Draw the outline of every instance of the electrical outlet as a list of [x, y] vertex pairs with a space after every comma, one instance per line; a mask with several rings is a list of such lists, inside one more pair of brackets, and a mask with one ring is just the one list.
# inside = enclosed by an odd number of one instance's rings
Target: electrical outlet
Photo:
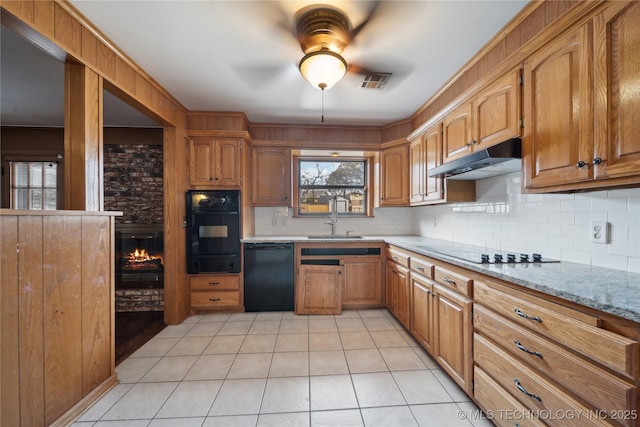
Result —
[[609, 223], [607, 222], [595, 221], [590, 223], [590, 236], [591, 242], [596, 243], [601, 243], [605, 244], [608, 243], [609, 235]]
[[432, 227], [435, 228], [436, 228], [437, 222], [437, 221], [436, 217], [432, 217]]

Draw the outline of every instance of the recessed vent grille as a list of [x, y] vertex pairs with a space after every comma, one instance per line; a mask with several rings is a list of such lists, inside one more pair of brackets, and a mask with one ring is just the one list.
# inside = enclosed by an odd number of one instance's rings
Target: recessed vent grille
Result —
[[392, 74], [390, 73], [374, 73], [370, 74], [366, 74], [361, 84], [361, 88], [370, 89], [382, 89], [386, 85], [390, 78]]

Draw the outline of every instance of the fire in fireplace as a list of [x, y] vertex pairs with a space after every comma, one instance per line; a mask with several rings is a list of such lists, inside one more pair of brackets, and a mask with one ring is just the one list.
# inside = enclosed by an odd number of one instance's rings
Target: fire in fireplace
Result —
[[122, 224], [116, 224], [116, 287], [125, 288], [143, 288], [150, 287], [163, 288], [164, 262], [163, 255], [164, 246], [162, 225]]

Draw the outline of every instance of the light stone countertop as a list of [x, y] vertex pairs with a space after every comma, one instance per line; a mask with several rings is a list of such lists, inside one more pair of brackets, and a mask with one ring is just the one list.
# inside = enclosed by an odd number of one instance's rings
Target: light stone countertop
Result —
[[536, 264], [477, 264], [454, 258], [431, 251], [423, 246], [450, 245], [454, 247], [461, 244], [442, 240], [418, 236], [365, 236], [361, 238], [337, 239], [310, 239], [305, 236], [259, 236], [242, 239], [242, 243], [307, 242], [325, 243], [330, 242], [385, 242], [442, 261], [535, 290], [640, 323], [640, 274], [605, 268], [568, 262]]

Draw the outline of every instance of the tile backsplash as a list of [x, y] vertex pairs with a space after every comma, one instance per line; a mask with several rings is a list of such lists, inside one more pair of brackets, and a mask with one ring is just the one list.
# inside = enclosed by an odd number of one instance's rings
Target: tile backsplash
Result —
[[[522, 194], [521, 189], [520, 172], [476, 181], [477, 202], [405, 208], [380, 208], [374, 210], [374, 218], [358, 219], [341, 218], [337, 225], [336, 233], [343, 234], [348, 230], [361, 235], [419, 235], [508, 251], [538, 252], [549, 258], [640, 273], [640, 188], [597, 191], [567, 194]], [[323, 224], [327, 218], [292, 218], [292, 209], [274, 208], [255, 208], [255, 228], [257, 236], [294, 236], [330, 233], [330, 226]], [[592, 243], [589, 234], [591, 221], [603, 221], [610, 223], [609, 244]]]
[[[640, 188], [610, 190], [565, 194], [522, 194], [520, 173], [515, 173], [476, 181], [477, 202], [411, 208], [413, 219], [413, 234], [449, 240], [508, 251], [538, 252], [550, 258], [632, 272], [640, 273]], [[603, 221], [610, 223], [609, 244], [592, 243], [589, 234], [591, 221]]]

